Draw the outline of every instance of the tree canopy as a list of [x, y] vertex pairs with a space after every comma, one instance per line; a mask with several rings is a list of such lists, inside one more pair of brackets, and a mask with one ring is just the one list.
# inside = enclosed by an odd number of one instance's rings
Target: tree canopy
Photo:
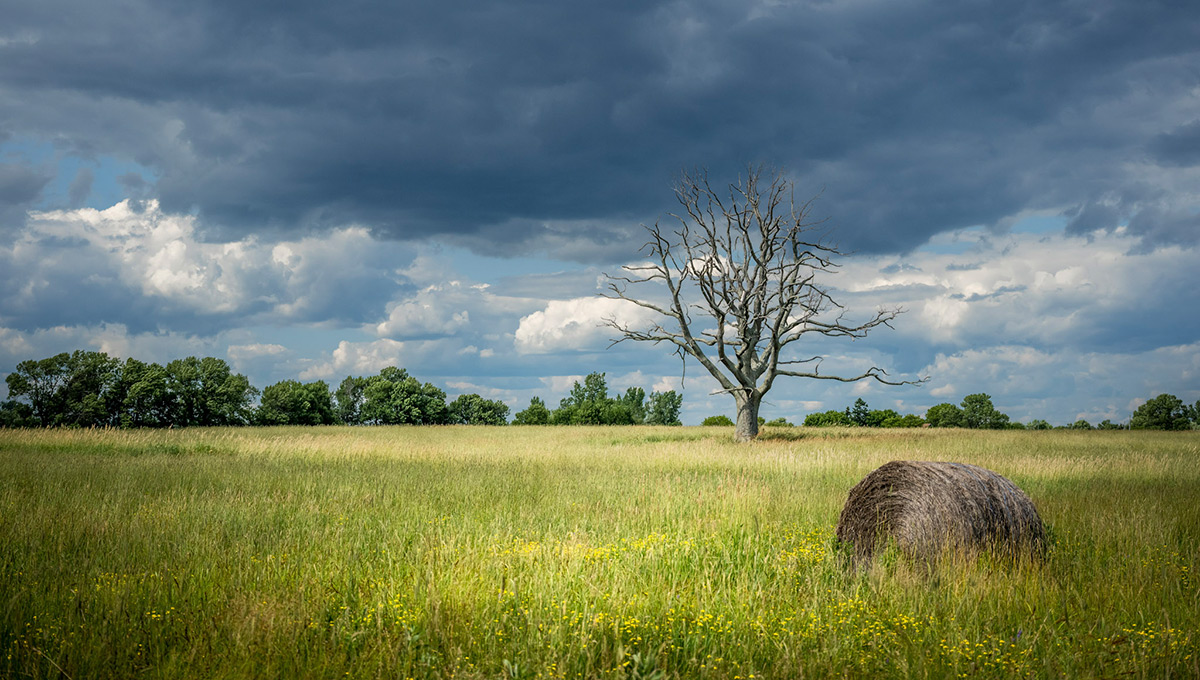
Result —
[[536, 396], [531, 399], [529, 407], [515, 414], [513, 424], [520, 425], [548, 425], [550, 422], [551, 412], [546, 406], [543, 400]]
[[370, 377], [366, 381], [360, 415], [361, 421], [366, 424], [408, 424], [417, 425], [446, 424], [450, 421], [445, 392], [430, 383], [421, 383], [404, 369], [390, 366], [383, 369], [378, 375]]
[[294, 380], [286, 380], [267, 387], [263, 390], [260, 405], [255, 414], [255, 423], [265, 425], [327, 425], [339, 422], [334, 409], [332, 395], [325, 381], [316, 381], [305, 384]]
[[473, 425], [506, 425], [509, 411], [509, 407], [499, 400], [488, 400], [477, 394], [472, 393], [460, 395], [448, 405], [448, 422], [452, 424]]
[[211, 357], [178, 359], [162, 366], [129, 359], [122, 363], [102, 352], [76, 351], [38, 360], [23, 361], [6, 379], [11, 399], [27, 401], [31, 425], [87, 427], [97, 426], [158, 427], [241, 425], [250, 422], [253, 401], [258, 392], [244, 375], [233, 373], [225, 361]]
[[[1194, 409], [1187, 407], [1181, 399], [1171, 394], [1160, 394], [1144, 403], [1135, 410], [1131, 418], [1130, 429], [1183, 430], [1190, 429], [1192, 421], [1200, 420], [1196, 417]], [[1200, 408], [1199, 401], [1196, 408]]]

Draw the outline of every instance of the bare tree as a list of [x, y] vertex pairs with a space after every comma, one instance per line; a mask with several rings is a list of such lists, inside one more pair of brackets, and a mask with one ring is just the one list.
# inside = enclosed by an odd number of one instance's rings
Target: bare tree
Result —
[[[669, 230], [657, 223], [646, 228], [651, 238], [645, 246], [653, 261], [647, 264], [623, 266], [624, 275], [608, 276], [607, 297], [625, 300], [658, 314], [650, 326], [637, 328], [609, 317], [604, 322], [620, 334], [613, 344], [627, 340], [671, 343], [682, 358], [694, 357], [735, 400], [737, 408], [735, 439], [750, 441], [758, 435], [758, 414], [764, 396], [781, 376], [848, 382], [870, 379], [889, 385], [915, 384], [923, 381], [891, 381], [883, 368], [873, 367], [859, 375], [841, 376], [821, 372], [822, 356], [795, 356], [794, 344], [807, 337], [860, 338], [876, 327], [889, 326], [903, 309], [878, 309], [869, 320], [858, 324], [845, 321], [845, 309], [817, 279], [837, 269], [836, 259], [844, 253], [812, 236], [819, 224], [809, 219], [812, 200], [797, 204], [794, 199], [794, 185], [780, 172], [751, 167], [744, 178], [730, 185], [727, 199], [711, 187], [706, 171], [683, 173], [674, 189], [684, 214], [668, 213], [679, 226]], [[631, 296], [629, 287], [641, 283], [658, 292], [657, 301]]]

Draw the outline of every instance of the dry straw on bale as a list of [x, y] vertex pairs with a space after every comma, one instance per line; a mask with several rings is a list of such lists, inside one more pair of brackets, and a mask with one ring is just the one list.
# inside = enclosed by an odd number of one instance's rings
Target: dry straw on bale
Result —
[[840, 516], [836, 533], [838, 541], [852, 550], [852, 561], [857, 566], [866, 566], [893, 538], [901, 551], [911, 558], [931, 562], [947, 551], [962, 554], [988, 549], [1013, 558], [1039, 554], [1044, 550], [1046, 538], [1044, 526], [1031, 500], [1011, 481], [992, 471], [973, 465], [949, 462], [891, 461], [873, 471], [852, 488]]

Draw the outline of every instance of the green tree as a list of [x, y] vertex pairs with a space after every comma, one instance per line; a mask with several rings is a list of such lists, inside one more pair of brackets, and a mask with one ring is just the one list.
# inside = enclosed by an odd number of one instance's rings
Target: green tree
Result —
[[779, 417], [765, 422], [763, 426], [770, 427], [783, 427], [785, 428], [794, 427], [794, 424], [787, 420], [786, 417]]
[[734, 426], [734, 422], [727, 415], [717, 415], [706, 417], [701, 424], [703, 426], [709, 426], [730, 427]]
[[40, 425], [86, 427], [118, 424], [120, 399], [114, 393], [119, 384], [120, 362], [102, 352], [76, 350], [72, 353], [62, 353], [45, 359], [20, 362], [13, 373], [6, 378], [10, 397], [28, 400], [35, 419]]
[[331, 394], [325, 381], [316, 381], [305, 384], [294, 380], [285, 380], [267, 387], [263, 390], [260, 405], [255, 413], [255, 423], [265, 425], [327, 425], [337, 422]]
[[22, 428], [35, 427], [37, 422], [32, 409], [29, 405], [15, 400], [6, 400], [0, 403], [0, 429], [9, 428]]
[[562, 405], [601, 404], [609, 399], [605, 372], [598, 373], [594, 372], [585, 377], [583, 383], [577, 381], [573, 383], [572, 389], [568, 397], [563, 400]]
[[362, 424], [362, 408], [365, 401], [365, 392], [367, 384], [367, 378], [347, 376], [340, 384], [334, 394], [335, 412], [340, 422], [351, 425], [357, 425]]
[[560, 407], [550, 413], [550, 424], [557, 425], [598, 425], [603, 423], [605, 403], [601, 402], [585, 402], [577, 404], [569, 403], [565, 404], [560, 401]]
[[869, 427], [882, 427], [887, 420], [899, 420], [900, 414], [892, 409], [883, 409], [881, 410], [870, 410], [863, 419], [862, 425]]
[[515, 414], [513, 424], [518, 425], [546, 425], [550, 423], [551, 413], [545, 404], [543, 400], [535, 396], [531, 398], [530, 404], [526, 409]]
[[411, 424], [415, 425], [444, 424], [448, 422], [449, 415], [444, 392], [430, 383], [422, 384], [403, 369], [388, 366], [378, 375], [367, 379], [361, 411], [362, 422], [373, 424]]
[[14, 371], [5, 378], [10, 397], [14, 399], [24, 399], [29, 403], [33, 417], [39, 425], [54, 425], [65, 409], [65, 396], [64, 389], [69, 377], [70, 353], [62, 353], [40, 360], [28, 360], [18, 363]]
[[868, 418], [870, 411], [868, 405], [862, 398], [857, 398], [852, 407], [848, 407], [846, 414], [854, 425], [861, 426], [869, 426]]
[[941, 403], [929, 408], [927, 411], [925, 418], [931, 427], [964, 427], [965, 423], [963, 411], [953, 404], [949, 403]]
[[252, 414], [251, 404], [257, 392], [244, 375], [234, 374], [224, 360], [211, 357], [200, 358], [188, 357], [168, 363], [165, 368], [167, 388], [172, 398], [170, 424], [177, 426], [215, 426], [242, 425], [248, 423]]
[[852, 425], [852, 421], [849, 416], [844, 411], [830, 410], [823, 413], [813, 413], [806, 416], [803, 422], [803, 426], [810, 427], [847, 426]]
[[634, 419], [634, 415], [626, 404], [619, 400], [611, 399], [603, 403], [600, 413], [600, 423], [607, 425], [626, 425], [643, 424]]
[[647, 416], [646, 398], [645, 391], [639, 387], [629, 387], [621, 398], [621, 402], [627, 409], [634, 424], [640, 424], [646, 422]]
[[660, 393], [656, 391], [650, 395], [646, 420], [646, 424], [676, 426], [681, 424], [679, 417], [682, 405], [682, 396], [672, 390]]
[[586, 376], [583, 382], [576, 381], [567, 397], [561, 400], [559, 408], [552, 412], [550, 422], [557, 425], [591, 425], [612, 424], [612, 420], [626, 421], [631, 420], [631, 414], [612, 407], [604, 374], [595, 372]]
[[582, 382], [576, 381], [567, 397], [561, 399], [559, 407], [549, 414], [549, 423], [559, 425], [619, 425], [642, 424], [678, 424], [679, 405], [683, 399], [672, 391], [660, 394], [654, 393], [647, 398], [642, 388], [630, 387], [619, 399], [609, 396], [605, 373], [598, 372], [587, 375]]
[[914, 414], [906, 414], [903, 416], [893, 416], [885, 418], [879, 426], [889, 428], [914, 428], [923, 426], [926, 423], [924, 419]]
[[158, 427], [165, 427], [172, 424], [173, 404], [173, 397], [168, 389], [166, 368], [156, 363], [145, 363], [129, 357], [125, 362], [121, 370], [119, 391], [121, 396], [119, 415], [120, 426], [125, 428]]
[[1028, 425], [1027, 429], [1034, 430], [1049, 430], [1053, 428], [1047, 421], [1040, 419], [1033, 419]]
[[1130, 429], [1185, 430], [1190, 428], [1189, 410], [1179, 398], [1170, 394], [1160, 394], [1137, 408], [1133, 414], [1130, 423]]
[[102, 352], [74, 351], [69, 362], [69, 375], [64, 390], [64, 411], [58, 424], [83, 427], [117, 425], [116, 415], [119, 409], [119, 399], [114, 398], [114, 388], [118, 385], [121, 365], [120, 361]]
[[1122, 429], [1121, 425], [1114, 423], [1108, 419], [1104, 419], [1097, 427], [1097, 429], [1102, 430], [1113, 430]]
[[989, 395], [981, 393], [966, 396], [962, 402], [963, 422], [964, 426], [973, 429], [1005, 429], [1009, 423], [1009, 417], [995, 409]]
[[1077, 430], [1091, 430], [1095, 428], [1091, 425], [1088, 421], [1083, 419], [1079, 419], [1070, 425], [1068, 429]]
[[496, 400], [487, 400], [477, 394], [462, 394], [448, 405], [448, 419], [451, 424], [478, 425], [488, 425], [497, 426], [506, 424], [509, 408], [503, 402]]

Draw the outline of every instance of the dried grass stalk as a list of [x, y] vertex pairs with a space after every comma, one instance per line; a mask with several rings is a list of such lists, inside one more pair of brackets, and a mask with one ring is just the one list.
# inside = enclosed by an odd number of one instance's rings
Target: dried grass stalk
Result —
[[871, 472], [851, 489], [840, 516], [836, 532], [838, 541], [851, 549], [854, 566], [866, 566], [893, 538], [901, 551], [910, 558], [931, 562], [946, 552], [967, 553], [989, 550], [1013, 557], [1039, 555], [1044, 551], [1046, 539], [1045, 528], [1030, 498], [1008, 479], [990, 470], [969, 464], [945, 462], [892, 461]]

